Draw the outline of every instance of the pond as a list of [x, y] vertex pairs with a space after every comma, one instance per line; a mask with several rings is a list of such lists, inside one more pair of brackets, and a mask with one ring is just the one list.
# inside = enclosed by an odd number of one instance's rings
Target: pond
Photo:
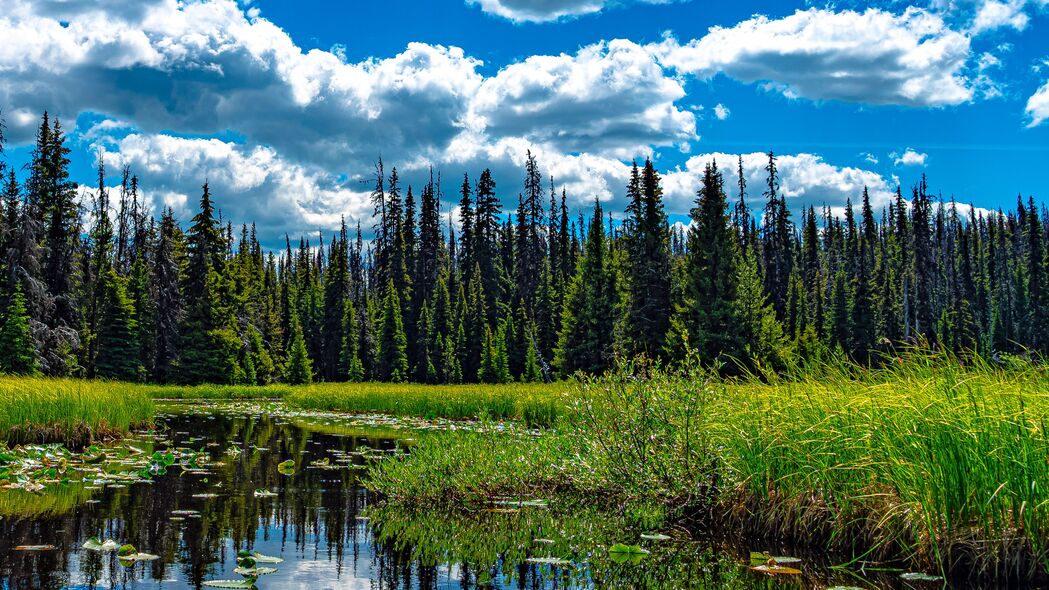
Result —
[[[155, 433], [138, 433], [120, 444], [119, 462], [127, 466], [166, 448], [197, 449], [211, 458], [188, 466], [143, 459], [136, 466], [151, 465], [150, 477], [99, 475], [61, 484], [59, 474], [42, 491], [0, 490], [0, 589], [162, 588], [253, 587], [260, 589], [417, 588], [584, 588], [597, 587], [712, 588], [905, 587], [937, 587], [899, 579], [898, 573], [876, 575], [823, 567], [805, 559], [797, 566], [804, 574], [771, 576], [750, 570], [752, 556], [761, 565], [767, 558], [749, 555], [754, 548], [686, 541], [683, 534], [646, 528], [644, 514], [607, 514], [587, 505], [554, 505], [540, 499], [512, 501], [485, 507], [406, 513], [385, 507], [361, 485], [365, 464], [409, 452], [419, 429], [440, 428], [442, 424], [293, 413], [276, 404], [164, 405]], [[130, 544], [143, 560], [119, 560], [116, 546]]]

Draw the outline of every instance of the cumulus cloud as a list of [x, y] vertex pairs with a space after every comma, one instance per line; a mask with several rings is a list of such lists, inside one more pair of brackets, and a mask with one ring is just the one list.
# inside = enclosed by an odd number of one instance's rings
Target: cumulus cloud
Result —
[[676, 107], [675, 102], [686, 95], [681, 83], [665, 75], [650, 53], [635, 43], [623, 39], [583, 47], [576, 55], [536, 56], [506, 67], [482, 83], [471, 106], [474, 122], [493, 137], [524, 137], [534, 142], [550, 144], [568, 152], [608, 153], [625, 158], [648, 151], [650, 145], [667, 145], [696, 139], [694, 114]]
[[879, 158], [872, 153], [866, 152], [859, 155], [867, 162], [873, 165], [877, 165], [879, 162]]
[[719, 120], [725, 120], [729, 117], [731, 113], [730, 109], [723, 104], [719, 103], [715, 106], [714, 111], [715, 117]]
[[895, 166], [925, 166], [928, 154], [918, 152], [909, 147], [904, 150], [902, 154], [895, 152], [889, 154], [889, 157], [892, 158]]
[[632, 3], [661, 4], [669, 2], [674, 0], [467, 0], [467, 4], [478, 4], [484, 12], [510, 20], [517, 23], [533, 23], [554, 21], [597, 13], [609, 7]]
[[111, 170], [128, 164], [142, 179], [142, 191], [153, 205], [170, 206], [184, 220], [194, 214], [204, 180], [208, 182], [216, 204], [225, 218], [238, 222], [254, 221], [264, 237], [273, 240], [287, 232], [295, 235], [335, 227], [344, 215], [349, 219], [369, 220], [372, 213], [369, 200], [370, 186], [343, 182], [326, 172], [287, 161], [271, 148], [258, 146], [250, 147], [216, 139], [176, 137], [162, 134], [142, 134], [134, 133], [115, 141], [107, 140], [94, 144], [103, 150], [103, 160]]
[[[893, 197], [894, 186], [878, 173], [860, 168], [837, 166], [824, 161], [821, 156], [809, 153], [777, 155], [777, 167], [780, 178], [780, 194], [787, 198], [788, 206], [796, 212], [808, 206], [842, 208], [848, 198], [856, 204], [862, 195], [864, 187], [868, 188], [873, 208], [880, 208], [887, 205]], [[738, 183], [737, 164], [740, 154], [710, 153], [689, 157], [685, 166], [664, 175], [664, 190], [668, 203], [668, 210], [685, 213], [695, 199], [704, 168], [709, 163], [716, 161], [725, 178], [726, 190], [732, 200], [736, 200]], [[747, 183], [747, 200], [753, 210], [759, 210], [764, 202], [763, 192], [766, 188], [768, 155], [760, 152], [742, 154], [744, 173]]]
[[1026, 104], [1025, 113], [1029, 120], [1027, 125], [1030, 129], [1041, 124], [1049, 118], [1049, 81], [1047, 81], [1029, 98]]
[[970, 29], [974, 34], [978, 34], [1004, 27], [1008, 27], [1019, 31], [1025, 29], [1029, 21], [1029, 17], [1024, 11], [1026, 0], [984, 0], [977, 10]]
[[[110, 9], [107, 3], [31, 3], [20, 0], [2, 2], [8, 16], [0, 21], [0, 68], [6, 84], [0, 85], [0, 102], [13, 111], [35, 110], [43, 105], [67, 120], [87, 110], [130, 121], [147, 133], [177, 128], [181, 133], [214, 134], [233, 129], [255, 141], [271, 145], [291, 156], [339, 162], [358, 157], [380, 144], [391, 150], [422, 152], [440, 150], [462, 128], [461, 116], [482, 78], [476, 71], [479, 62], [455, 48], [414, 43], [392, 58], [347, 64], [330, 51], [303, 51], [280, 29], [267, 20], [246, 14], [234, 0], [199, 2], [155, 1], [133, 10]], [[10, 126], [14, 141], [32, 136], [32, 122], [22, 126], [17, 119]]]
[[670, 35], [650, 48], [664, 65], [707, 80], [720, 73], [746, 83], [760, 82], [788, 97], [916, 106], [954, 105], [970, 101], [974, 93], [963, 71], [970, 54], [970, 38], [964, 34], [950, 29], [938, 15], [912, 7], [897, 15], [873, 7], [863, 12], [808, 9], [780, 19], [757, 16], [728, 28], [714, 27], [703, 37], [683, 44]]

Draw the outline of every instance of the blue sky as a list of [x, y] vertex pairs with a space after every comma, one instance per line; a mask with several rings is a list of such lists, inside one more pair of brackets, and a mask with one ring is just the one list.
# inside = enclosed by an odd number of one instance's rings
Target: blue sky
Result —
[[[1010, 207], [1018, 194], [1044, 198], [1049, 188], [1043, 169], [1049, 143], [1049, 0], [937, 0], [870, 3], [626, 0], [390, 0], [383, 2], [188, 0], [0, 0], [0, 71], [0, 107], [7, 124], [9, 163], [24, 163], [38, 115], [45, 108], [61, 117], [71, 136], [77, 180], [91, 182], [98, 152], [114, 172], [125, 164], [138, 174], [151, 203], [188, 217], [206, 177], [224, 212], [236, 222], [257, 220], [265, 238], [333, 228], [343, 216], [370, 226], [367, 179], [379, 155], [417, 185], [436, 167], [451, 194], [463, 177], [491, 166], [505, 203], [516, 202], [526, 150], [538, 153], [541, 168], [581, 208], [599, 197], [621, 209], [628, 161], [651, 155], [664, 174], [668, 209], [680, 221], [689, 208], [704, 163], [715, 157], [734, 185], [735, 160], [742, 154], [753, 199], [760, 199], [761, 151], [782, 154], [783, 187], [794, 205], [841, 206], [869, 185], [877, 205], [927, 172], [933, 190], [981, 208]], [[455, 217], [450, 193], [445, 208]]]

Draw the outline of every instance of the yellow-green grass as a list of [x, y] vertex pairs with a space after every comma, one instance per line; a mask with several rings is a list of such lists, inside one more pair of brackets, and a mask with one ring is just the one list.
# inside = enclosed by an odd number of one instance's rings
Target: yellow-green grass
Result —
[[142, 385], [153, 399], [211, 400], [282, 399], [292, 390], [292, 386], [281, 384], [275, 384], [263, 386], [242, 385], [204, 384], [190, 386], [172, 385]]
[[82, 445], [97, 439], [125, 434], [132, 428], [150, 423], [154, 409], [152, 400], [143, 386], [116, 382], [17, 377], [0, 377], [0, 440], [13, 444], [33, 442], [62, 442], [72, 446]]
[[369, 383], [325, 383], [294, 387], [284, 399], [293, 408], [354, 413], [380, 413], [428, 418], [469, 419], [483, 417], [500, 420], [506, 419], [519, 420], [531, 426], [547, 426], [552, 424], [560, 411], [566, 404], [566, 393], [579, 389], [575, 381], [549, 384], [459, 385], [436, 385]]
[[1020, 364], [1005, 371], [979, 363], [963, 367], [953, 359], [916, 357], [867, 374], [842, 366], [775, 383], [725, 380], [697, 369], [681, 375], [655, 371], [641, 377], [625, 372], [587, 383], [542, 440], [486, 434], [426, 438], [406, 460], [386, 462], [375, 467], [371, 485], [400, 503], [472, 502], [496, 495], [570, 493], [622, 503], [655, 501], [671, 508], [668, 515], [727, 532], [835, 550], [862, 560], [896, 559], [964, 574], [1021, 579], [1049, 574], [1049, 381], [1042, 366]]

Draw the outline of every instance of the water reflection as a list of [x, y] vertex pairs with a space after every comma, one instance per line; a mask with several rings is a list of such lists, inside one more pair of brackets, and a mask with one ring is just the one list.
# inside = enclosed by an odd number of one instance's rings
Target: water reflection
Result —
[[[630, 588], [800, 588], [850, 583], [848, 575], [820, 573], [803, 578], [765, 579], [743, 568], [738, 551], [705, 549], [691, 543], [642, 541], [651, 553], [638, 563], [617, 563], [607, 558], [607, 546], [614, 542], [637, 542], [646, 525], [642, 516], [609, 516], [584, 506], [555, 511], [535, 508], [451, 514], [439, 511], [406, 514], [379, 507], [364, 515], [373, 499], [360, 484], [359, 468], [373, 454], [394, 452], [401, 445], [394, 430], [368, 431], [315, 423], [263, 410], [225, 410], [212, 412], [176, 412], [160, 417], [171, 444], [207, 450], [213, 458], [205, 471], [180, 473], [179, 469], [146, 483], [86, 492], [80, 484], [56, 487], [43, 496], [3, 496], [7, 509], [0, 511], [0, 587], [7, 589], [115, 588], [202, 588], [205, 580], [242, 579], [235, 572], [237, 551], [248, 550], [283, 558], [277, 572], [258, 578], [258, 589], [376, 589], [625, 587]], [[92, 536], [133, 544], [138, 550], [159, 555], [160, 559], [124, 567], [113, 554], [84, 550], [81, 545]], [[565, 567], [528, 562], [535, 558], [569, 559], [576, 565]], [[276, 465], [290, 458], [296, 463], [295, 473], [282, 476]], [[16, 546], [54, 544], [53, 551], [16, 551]], [[330, 469], [308, 466], [311, 462], [326, 459]], [[35, 497], [45, 509], [29, 509]], [[255, 490], [269, 490], [273, 495], [259, 496]]]

